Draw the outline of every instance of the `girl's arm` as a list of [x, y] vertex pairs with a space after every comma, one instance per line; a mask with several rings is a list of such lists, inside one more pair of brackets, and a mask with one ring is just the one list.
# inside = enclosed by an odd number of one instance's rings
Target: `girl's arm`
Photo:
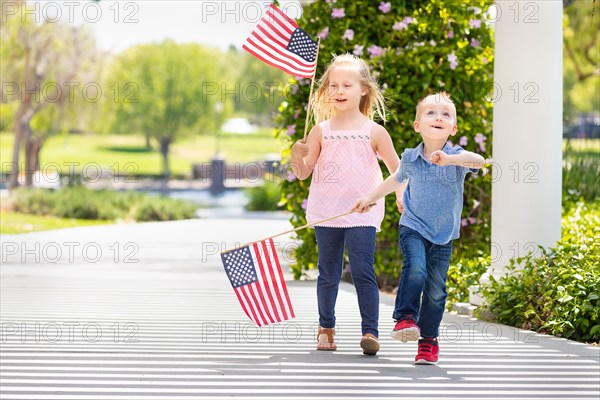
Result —
[[[397, 171], [400, 164], [400, 160], [394, 147], [392, 139], [386, 129], [378, 124], [373, 128], [372, 135], [373, 147], [385, 164], [390, 174], [394, 174]], [[403, 184], [396, 192], [396, 203], [398, 210], [402, 213], [404, 209], [403, 200], [403, 194], [407, 184]]]
[[397, 173], [394, 173], [387, 178], [384, 182], [377, 187], [370, 193], [366, 196], [358, 200], [354, 205], [353, 209], [360, 213], [363, 213], [369, 211], [370, 207], [379, 200], [391, 192], [399, 190], [406, 186], [406, 182], [398, 182], [397, 177]]
[[306, 143], [298, 141], [291, 147], [291, 169], [293, 174], [300, 180], [306, 180], [312, 173], [320, 153], [321, 145], [320, 146], [322, 133], [319, 125], [315, 125], [311, 130], [308, 135]]

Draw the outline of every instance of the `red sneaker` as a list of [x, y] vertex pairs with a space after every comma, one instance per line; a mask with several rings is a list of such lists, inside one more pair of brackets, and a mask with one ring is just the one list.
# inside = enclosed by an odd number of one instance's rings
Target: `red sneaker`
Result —
[[436, 338], [424, 338], [418, 340], [418, 353], [415, 359], [415, 364], [423, 364], [434, 365], [438, 363], [439, 347], [438, 342]]
[[404, 342], [411, 341], [415, 341], [419, 339], [420, 334], [420, 330], [414, 320], [410, 319], [405, 319], [397, 322], [390, 336], [395, 339]]

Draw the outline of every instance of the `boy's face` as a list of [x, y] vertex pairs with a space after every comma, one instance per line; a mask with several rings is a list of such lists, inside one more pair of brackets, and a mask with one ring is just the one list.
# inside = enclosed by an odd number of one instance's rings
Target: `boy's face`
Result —
[[432, 95], [425, 98], [420, 105], [417, 120], [414, 121], [414, 128], [416, 132], [420, 132], [423, 138], [438, 140], [447, 140], [449, 136], [455, 135], [457, 131], [456, 118], [456, 113], [454, 104], [441, 96], [436, 96]]

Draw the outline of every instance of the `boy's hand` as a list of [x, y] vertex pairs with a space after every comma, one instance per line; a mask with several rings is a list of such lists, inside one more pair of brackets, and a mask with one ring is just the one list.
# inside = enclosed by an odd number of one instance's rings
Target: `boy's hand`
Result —
[[370, 211], [370, 208], [375, 205], [372, 201], [365, 197], [363, 197], [357, 201], [352, 209], [359, 213], [364, 213]]
[[302, 159], [308, 155], [309, 149], [309, 145], [302, 141], [298, 141], [292, 146], [291, 150], [291, 154], [292, 158], [297, 159]]
[[442, 166], [448, 165], [450, 162], [451, 156], [445, 153], [441, 150], [437, 150], [437, 151], [432, 152], [430, 158], [430, 162], [437, 165]]

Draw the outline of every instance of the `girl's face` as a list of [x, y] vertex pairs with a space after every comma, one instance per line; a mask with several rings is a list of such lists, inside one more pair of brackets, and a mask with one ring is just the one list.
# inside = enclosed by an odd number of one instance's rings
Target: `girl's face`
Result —
[[338, 112], [353, 111], [358, 111], [362, 96], [366, 95], [367, 91], [362, 85], [360, 81], [360, 74], [353, 68], [336, 67], [331, 70], [329, 77], [329, 91], [330, 99]]

